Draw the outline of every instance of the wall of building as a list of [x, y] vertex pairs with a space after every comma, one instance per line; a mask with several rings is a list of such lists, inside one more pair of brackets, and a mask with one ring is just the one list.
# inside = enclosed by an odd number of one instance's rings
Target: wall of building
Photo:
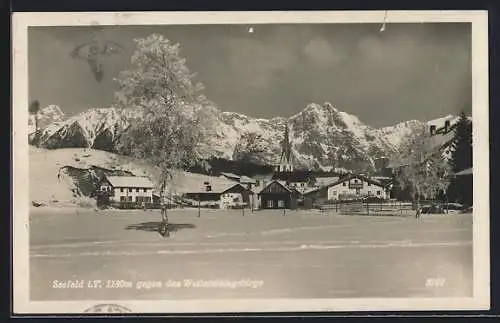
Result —
[[[126, 198], [125, 202], [135, 202], [137, 201], [137, 197], [149, 197], [149, 198], [152, 203], [152, 197], [153, 189], [151, 188], [138, 188], [140, 189], [132, 188], [114, 188], [114, 196], [110, 196], [110, 200], [114, 202], [121, 202], [121, 197], [125, 197]], [[136, 191], [139, 190], [138, 192]]]
[[[387, 194], [384, 188], [375, 184], [366, 182], [361, 179], [357, 178], [352, 178], [352, 179], [328, 188], [327, 199], [330, 200], [337, 200], [343, 195], [349, 195], [356, 196], [358, 195], [362, 197], [367, 196], [373, 196], [385, 199], [387, 198]], [[357, 188], [355, 187], [359, 187], [359, 194]]]
[[227, 209], [237, 204], [238, 203], [243, 203], [243, 197], [241, 193], [226, 193], [221, 195], [220, 200], [220, 208], [223, 209]]

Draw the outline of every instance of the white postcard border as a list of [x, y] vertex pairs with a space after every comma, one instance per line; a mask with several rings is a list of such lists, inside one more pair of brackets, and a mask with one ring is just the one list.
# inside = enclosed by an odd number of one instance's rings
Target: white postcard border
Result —
[[389, 29], [391, 23], [472, 22], [473, 114], [474, 216], [473, 225], [473, 272], [474, 282], [473, 297], [469, 298], [327, 299], [277, 299], [154, 301], [111, 300], [43, 302], [29, 301], [29, 173], [28, 118], [28, 26], [137, 25], [227, 24], [340, 23], [383, 23], [385, 11], [301, 11], [284, 12], [131, 12], [53, 13], [13, 13], [13, 29], [13, 125], [13, 264], [14, 314], [32, 314], [43, 313], [58, 314], [81, 313], [86, 309], [100, 303], [116, 303], [127, 307], [137, 313], [189, 313], [246, 312], [353, 311], [440, 310], [478, 310], [490, 308], [489, 195], [489, 174], [488, 31], [488, 11], [388, 11], [386, 21]]

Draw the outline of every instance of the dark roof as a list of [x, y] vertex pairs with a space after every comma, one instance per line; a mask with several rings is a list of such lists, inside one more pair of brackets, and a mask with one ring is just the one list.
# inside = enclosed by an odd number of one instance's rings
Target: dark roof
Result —
[[277, 183], [288, 191], [291, 192], [296, 191], [294, 188], [293, 190], [286, 185], [285, 182], [277, 180], [273, 180], [267, 184], [260, 190], [258, 194], [260, 194], [269, 186], [274, 183]]
[[214, 182], [215, 183], [211, 183], [208, 185], [212, 188], [211, 189], [210, 191], [206, 191], [206, 185], [201, 185], [198, 189], [194, 191], [188, 192], [190, 194], [200, 194], [213, 193], [222, 194], [236, 186], [240, 186], [245, 189], [244, 186], [239, 183], [233, 182], [224, 183]]
[[279, 180], [289, 182], [305, 182], [309, 180], [312, 177], [309, 171], [294, 171], [290, 172], [278, 172], [274, 174], [273, 173], [272, 179], [275, 180]]

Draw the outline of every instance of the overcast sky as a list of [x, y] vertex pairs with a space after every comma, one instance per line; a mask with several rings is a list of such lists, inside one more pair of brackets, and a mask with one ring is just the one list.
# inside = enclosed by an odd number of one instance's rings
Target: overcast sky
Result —
[[[205, 95], [222, 110], [239, 112], [256, 117], [291, 116], [312, 102], [319, 103], [330, 102], [340, 110], [356, 115], [365, 123], [374, 126], [384, 126], [411, 119], [427, 120], [450, 114], [458, 114], [460, 110], [471, 111], [471, 30], [469, 24], [388, 24], [385, 32], [379, 32], [381, 24], [258, 25], [253, 26], [253, 33], [248, 33], [249, 25], [140, 26], [82, 27], [31, 27], [29, 33], [29, 100], [39, 99], [41, 105], [58, 104], [67, 115], [76, 114], [90, 107], [106, 107], [112, 104], [117, 85], [113, 78], [118, 72], [128, 68], [135, 45], [133, 39], [147, 36], [155, 32], [179, 43], [188, 66], [205, 86]], [[100, 83], [95, 80], [86, 61], [72, 58], [70, 54], [78, 45], [92, 40], [113, 41], [124, 47], [124, 51], [104, 60], [104, 77]]]

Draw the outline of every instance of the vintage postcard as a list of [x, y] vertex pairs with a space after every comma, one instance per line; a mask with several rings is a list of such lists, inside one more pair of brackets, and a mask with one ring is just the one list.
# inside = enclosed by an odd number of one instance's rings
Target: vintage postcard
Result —
[[488, 309], [490, 305], [489, 238], [488, 20], [487, 11], [312, 11], [304, 12], [245, 12], [13, 13], [13, 305], [16, 314], [131, 313], [181, 313], [442, 310]]

